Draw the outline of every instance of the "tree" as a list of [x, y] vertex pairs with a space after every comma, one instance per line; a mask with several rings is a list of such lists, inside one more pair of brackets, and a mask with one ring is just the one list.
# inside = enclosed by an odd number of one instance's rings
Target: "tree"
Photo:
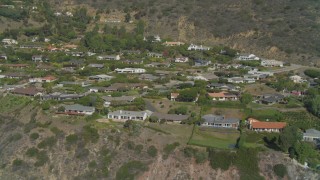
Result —
[[128, 22], [126, 23], [130, 22], [131, 18], [131, 16], [129, 12], [125, 15], [125, 22]]
[[192, 102], [196, 100], [198, 93], [197, 89], [187, 89], [180, 91], [178, 98], [179, 101]]
[[242, 95], [240, 99], [241, 103], [245, 105], [249, 104], [253, 99], [252, 95], [247, 93], [246, 93], [242, 94]]
[[281, 133], [279, 137], [279, 145], [282, 151], [287, 152], [289, 151], [289, 148], [294, 147], [294, 146], [298, 141], [302, 139], [301, 135], [296, 126], [287, 126]]

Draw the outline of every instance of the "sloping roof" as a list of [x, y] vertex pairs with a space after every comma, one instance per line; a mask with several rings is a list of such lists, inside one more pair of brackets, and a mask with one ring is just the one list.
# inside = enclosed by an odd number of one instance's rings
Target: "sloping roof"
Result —
[[108, 115], [121, 116], [121, 115], [126, 116], [130, 116], [143, 117], [146, 113], [146, 115], [150, 115], [151, 113], [147, 111], [131, 111], [119, 110], [117, 111], [111, 112], [110, 111]]
[[39, 92], [40, 94], [40, 90], [36, 89], [38, 88], [32, 87], [28, 87], [30, 88], [17, 88], [12, 91], [12, 93], [17, 94], [25, 95], [34, 96], [38, 94]]
[[151, 116], [157, 117], [160, 120], [177, 121], [182, 121], [188, 119], [189, 117], [188, 115], [184, 115], [168, 114], [155, 112], [155, 114], [154, 112]]
[[255, 129], [283, 129], [287, 124], [288, 123], [282, 122], [263, 122], [257, 121], [259, 122], [252, 122], [252, 128]]
[[211, 114], [207, 114], [207, 115], [202, 116], [202, 120], [203, 118], [205, 122], [216, 123], [239, 123], [240, 119], [234, 118], [225, 118], [224, 116]]
[[238, 97], [236, 95], [232, 94], [222, 91], [223, 92], [215, 93], [208, 93], [209, 96], [214, 98], [229, 97]]
[[66, 111], [88, 111], [92, 112], [96, 110], [95, 109], [94, 107], [84, 106], [79, 104], [76, 104], [72, 105], [64, 105]]
[[132, 101], [137, 97], [133, 96], [125, 96], [117, 97], [103, 96], [102, 99], [106, 101], [110, 101], [108, 102], [113, 101]]
[[303, 133], [303, 137], [304, 136], [319, 137], [320, 139], [320, 131], [319, 131], [315, 129], [308, 129], [308, 131], [307, 129], [305, 133]]

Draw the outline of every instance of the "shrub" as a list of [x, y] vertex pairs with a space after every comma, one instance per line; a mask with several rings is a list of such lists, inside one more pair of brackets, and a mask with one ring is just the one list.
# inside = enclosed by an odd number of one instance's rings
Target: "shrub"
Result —
[[6, 139], [10, 142], [12, 142], [20, 140], [22, 138], [22, 134], [18, 133], [13, 133], [15, 134], [12, 134]]
[[191, 147], [186, 147], [186, 149], [185, 147], [183, 151], [185, 156], [185, 157], [189, 157], [189, 158], [194, 156], [194, 155], [197, 151], [197, 150]]
[[167, 159], [170, 153], [172, 153], [176, 148], [177, 147], [180, 145], [178, 142], [176, 142], [172, 144], [167, 144], [165, 148], [164, 149], [164, 159]]
[[88, 125], [87, 125], [83, 127], [82, 135], [85, 141], [88, 142], [97, 143], [99, 139], [99, 135], [97, 129], [95, 129], [95, 128]]
[[31, 135], [30, 133], [30, 138], [31, 140], [35, 140], [39, 138], [39, 134], [37, 133], [32, 133]]
[[92, 169], [96, 168], [97, 166], [96, 160], [95, 162], [94, 160], [92, 161], [88, 164], [88, 166], [91, 170]]
[[134, 177], [141, 172], [148, 170], [148, 166], [139, 161], [131, 161], [125, 164], [120, 167], [116, 174], [116, 180], [123, 180], [127, 179], [130, 180], [136, 179]]
[[19, 159], [15, 159], [12, 164], [14, 166], [21, 166], [23, 164], [23, 160]]
[[128, 149], [133, 150], [135, 146], [134, 142], [132, 141], [128, 141], [127, 144]]
[[57, 137], [63, 137], [64, 136], [64, 132], [56, 127], [53, 127], [50, 129], [52, 133], [53, 132]]
[[50, 104], [48, 102], [44, 102], [46, 103], [43, 103], [41, 107], [42, 107], [42, 110], [49, 110], [50, 108]]
[[75, 157], [79, 159], [83, 159], [87, 157], [89, 154], [89, 150], [85, 148], [81, 147], [78, 147], [75, 153]]
[[208, 156], [208, 153], [206, 152], [197, 152], [194, 154], [195, 160], [196, 158], [196, 163], [203, 163], [207, 160]]
[[40, 151], [37, 155], [37, 157], [36, 155], [37, 160], [34, 165], [37, 167], [39, 167], [45, 164], [46, 164], [49, 159], [49, 157], [47, 155], [46, 151]]
[[52, 136], [53, 137], [48, 137], [46, 138], [38, 144], [38, 148], [42, 149], [47, 147], [51, 148], [56, 144], [57, 140], [56, 138]]
[[229, 152], [225, 151], [217, 151], [213, 149], [209, 149], [209, 156], [210, 164], [213, 169], [219, 169], [219, 168], [223, 170], [228, 170], [230, 166], [233, 162], [236, 156], [236, 153]]
[[26, 155], [29, 157], [36, 157], [36, 156], [39, 152], [39, 150], [37, 148], [33, 147], [29, 148], [26, 152]]
[[156, 147], [152, 145], [151, 147], [150, 145], [147, 151], [148, 155], [152, 157], [156, 157], [157, 155], [157, 151]]
[[139, 154], [140, 154], [143, 149], [143, 145], [141, 144], [137, 145], [136, 144], [135, 151], [138, 155]]
[[281, 164], [276, 164], [275, 166], [274, 164], [273, 170], [276, 175], [282, 178], [285, 178], [283, 177], [287, 174], [287, 170], [285, 166], [286, 165]]
[[71, 145], [72, 144], [76, 144], [78, 140], [78, 135], [76, 134], [71, 134], [67, 136], [66, 139], [67, 144]]

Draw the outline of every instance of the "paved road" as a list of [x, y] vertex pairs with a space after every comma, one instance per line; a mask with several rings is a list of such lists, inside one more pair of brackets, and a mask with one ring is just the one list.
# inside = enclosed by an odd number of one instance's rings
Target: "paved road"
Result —
[[280, 69], [272, 70], [270, 71], [274, 73], [276, 73], [274, 74], [281, 73], [291, 71], [303, 68], [305, 68], [308, 66], [304, 66], [295, 64], [291, 64], [291, 66], [286, 66]]

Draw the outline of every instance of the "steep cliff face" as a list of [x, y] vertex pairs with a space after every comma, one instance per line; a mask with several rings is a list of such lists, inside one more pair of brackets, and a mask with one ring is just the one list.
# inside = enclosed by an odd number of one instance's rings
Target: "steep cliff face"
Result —
[[297, 0], [273, 0], [269, 1], [255, 0], [207, 0], [203, 1], [185, 0], [184, 1], [178, 0], [170, 1], [166, 0], [150, 1], [141, 1], [136, 0], [128, 1], [76, 0], [66, 3], [74, 5], [87, 4], [97, 9], [111, 12], [115, 9], [122, 11], [131, 12], [133, 19], [144, 19], [148, 26], [145, 34], [158, 34], [164, 37], [197, 43], [216, 44], [225, 44], [237, 48], [242, 51], [255, 53], [268, 58], [274, 58], [303, 63], [308, 62], [315, 62], [319, 60], [320, 44], [318, 40], [320, 37], [320, 3], [314, 0], [299, 1]]

